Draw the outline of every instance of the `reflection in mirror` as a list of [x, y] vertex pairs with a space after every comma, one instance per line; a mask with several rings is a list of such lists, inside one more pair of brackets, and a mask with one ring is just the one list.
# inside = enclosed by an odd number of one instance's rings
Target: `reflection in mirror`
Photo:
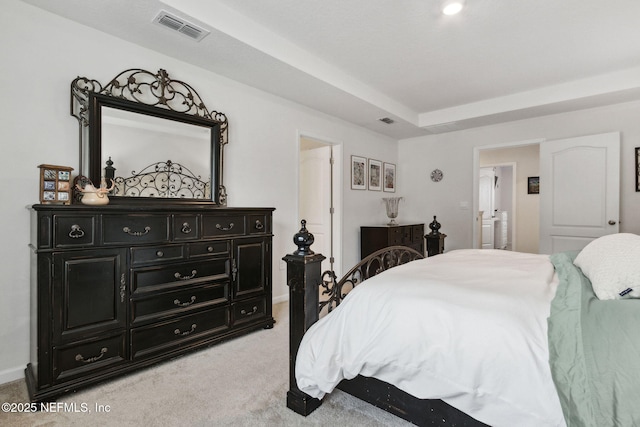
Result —
[[211, 199], [211, 148], [212, 132], [211, 128], [169, 120], [129, 111], [102, 106], [101, 160], [111, 162], [106, 165], [104, 176], [108, 179], [114, 179], [116, 187], [111, 194], [115, 196], [205, 199]]

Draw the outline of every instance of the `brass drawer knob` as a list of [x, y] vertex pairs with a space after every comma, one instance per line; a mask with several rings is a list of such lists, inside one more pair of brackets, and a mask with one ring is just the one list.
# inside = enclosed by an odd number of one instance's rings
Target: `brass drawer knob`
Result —
[[196, 300], [196, 296], [191, 296], [190, 300], [185, 302], [181, 302], [178, 298], [173, 301], [174, 305], [181, 307], [186, 307], [191, 305], [195, 303]]
[[103, 347], [100, 351], [100, 355], [91, 357], [85, 359], [80, 353], [75, 356], [75, 360], [80, 362], [87, 363], [92, 363], [97, 361], [101, 359], [108, 351], [107, 347]]
[[234, 223], [232, 222], [230, 223], [229, 223], [228, 227], [225, 227], [221, 225], [218, 223], [216, 225], [216, 229], [223, 231], [228, 231], [234, 228]]
[[128, 227], [123, 227], [123, 232], [128, 234], [129, 235], [139, 237], [148, 234], [151, 229], [151, 227], [150, 226], [146, 226], [143, 231], [135, 231], [131, 229]]
[[195, 323], [191, 325], [191, 329], [183, 332], [179, 330], [181, 329], [175, 329], [174, 331], [174, 335], [181, 336], [185, 336], [189, 335], [195, 331], [197, 327], [197, 323], [196, 325]]
[[187, 280], [191, 279], [195, 277], [197, 273], [197, 270], [193, 269], [195, 270], [192, 270], [191, 275], [186, 276], [182, 276], [179, 272], [174, 273], [174, 277], [177, 279], [182, 280]]
[[74, 239], [81, 238], [86, 234], [78, 224], [73, 224], [69, 233], [68, 234], [69, 237]]
[[257, 313], [258, 307], [256, 306], [254, 306], [251, 312], [250, 310], [249, 312], [244, 309], [241, 310], [241, 315], [250, 316], [256, 313]]

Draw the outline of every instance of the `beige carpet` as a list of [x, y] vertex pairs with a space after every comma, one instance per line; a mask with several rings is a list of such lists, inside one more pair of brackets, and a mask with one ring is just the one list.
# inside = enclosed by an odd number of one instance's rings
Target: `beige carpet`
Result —
[[[68, 394], [57, 400], [62, 403], [75, 403], [78, 408], [85, 406], [91, 412], [25, 413], [0, 413], [0, 426], [160, 426], [407, 426], [411, 424], [337, 390], [326, 398], [321, 407], [307, 417], [303, 417], [286, 408], [285, 400], [288, 387], [288, 307], [285, 302], [274, 306], [275, 327], [270, 330], [262, 330], [87, 389]], [[29, 402], [25, 382], [20, 380], [0, 386], [0, 403]], [[109, 406], [109, 412], [96, 412], [96, 405]]]

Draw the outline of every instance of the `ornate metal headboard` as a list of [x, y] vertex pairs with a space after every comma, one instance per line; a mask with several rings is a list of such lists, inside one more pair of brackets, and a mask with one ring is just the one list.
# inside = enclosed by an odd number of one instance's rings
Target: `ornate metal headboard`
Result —
[[152, 163], [138, 172], [132, 171], [130, 176], [126, 177], [109, 175], [113, 168], [113, 162], [109, 159], [107, 163], [105, 178], [114, 180], [115, 187], [109, 195], [132, 197], [143, 197], [205, 199], [211, 198], [211, 191], [210, 180], [205, 181], [183, 165], [171, 161]]
[[321, 315], [330, 312], [340, 304], [350, 290], [365, 280], [391, 268], [419, 259], [424, 258], [424, 255], [411, 248], [403, 246], [391, 246], [379, 250], [364, 258], [338, 281], [335, 272], [331, 270], [325, 271], [322, 275], [322, 282], [319, 284], [322, 290], [321, 295], [327, 297], [320, 297], [318, 310]]

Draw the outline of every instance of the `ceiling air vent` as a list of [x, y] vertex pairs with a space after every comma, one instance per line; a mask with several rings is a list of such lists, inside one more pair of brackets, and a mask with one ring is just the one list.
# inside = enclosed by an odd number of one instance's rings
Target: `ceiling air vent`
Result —
[[184, 19], [163, 10], [162, 9], [154, 19], [153, 22], [178, 32], [194, 40], [199, 41], [209, 34], [210, 32]]

